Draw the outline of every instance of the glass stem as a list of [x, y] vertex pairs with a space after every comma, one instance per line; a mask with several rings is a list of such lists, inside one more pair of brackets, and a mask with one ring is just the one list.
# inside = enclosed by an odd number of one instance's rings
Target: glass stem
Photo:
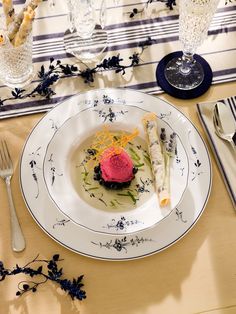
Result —
[[67, 0], [67, 3], [69, 11], [68, 15], [69, 29], [72, 34], [74, 30], [75, 29], [74, 24], [73, 10], [73, 6], [72, 5], [71, 0]]
[[106, 25], [106, 0], [102, 0], [100, 10], [100, 24], [102, 29], [104, 29], [104, 28]]
[[183, 55], [181, 61], [180, 72], [184, 75], [188, 75], [191, 71], [192, 64], [194, 63], [193, 53], [188, 52], [184, 51], [183, 50]]

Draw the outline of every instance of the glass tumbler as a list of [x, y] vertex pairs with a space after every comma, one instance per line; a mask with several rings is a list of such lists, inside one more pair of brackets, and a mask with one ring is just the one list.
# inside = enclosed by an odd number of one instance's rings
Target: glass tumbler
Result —
[[12, 88], [21, 88], [31, 82], [33, 75], [32, 47], [32, 35], [30, 34], [22, 45], [18, 47], [14, 47], [11, 43], [8, 43], [0, 45], [0, 80], [6, 85]]

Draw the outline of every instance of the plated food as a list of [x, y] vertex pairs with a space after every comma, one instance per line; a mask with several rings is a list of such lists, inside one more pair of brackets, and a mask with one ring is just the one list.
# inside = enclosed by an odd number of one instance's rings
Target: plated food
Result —
[[[102, 127], [104, 128], [96, 133], [91, 147], [87, 149], [89, 157], [86, 158], [82, 163], [84, 167], [91, 162], [95, 164], [94, 169], [94, 179], [107, 189], [116, 190], [128, 188], [138, 171], [138, 167], [141, 167], [145, 164], [140, 164], [136, 168], [134, 161], [124, 147], [133, 140], [139, 133], [138, 128], [131, 134], [118, 133], [110, 132], [108, 127]], [[177, 149], [176, 144], [176, 136], [175, 132], [171, 133], [169, 140], [167, 142], [165, 128], [161, 128], [161, 133], [159, 136], [157, 125], [157, 116], [153, 113], [146, 113], [142, 119], [143, 124], [147, 137], [146, 137], [148, 144], [148, 153], [146, 150], [146, 156], [153, 175], [153, 179], [151, 179], [151, 183], [154, 183], [155, 189], [158, 196], [160, 206], [162, 207], [167, 206], [170, 202], [171, 197], [170, 194], [170, 159], [175, 153]]]
[[[155, 188], [154, 179], [153, 172], [149, 153], [150, 149], [142, 123], [145, 112], [138, 107], [112, 104], [108, 106], [92, 106], [71, 117], [56, 131], [47, 148], [43, 168], [46, 187], [50, 196], [61, 211], [77, 224], [97, 232], [110, 233], [130, 233], [148, 228], [158, 223], [168, 216], [181, 200], [187, 185], [188, 175], [188, 162], [186, 153], [181, 141], [177, 140], [177, 150], [167, 173], [170, 185], [169, 190], [169, 202], [161, 206], [157, 198]], [[164, 128], [168, 138], [174, 132], [167, 123], [156, 117], [158, 122], [156, 131], [160, 134]], [[124, 230], [109, 228], [112, 221], [119, 221], [123, 216], [131, 224]], [[184, 168], [180, 167], [183, 162]]]

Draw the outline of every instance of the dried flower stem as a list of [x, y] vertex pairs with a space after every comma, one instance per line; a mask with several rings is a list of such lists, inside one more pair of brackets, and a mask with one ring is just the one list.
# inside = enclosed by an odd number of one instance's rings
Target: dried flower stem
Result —
[[[31, 261], [22, 267], [17, 264], [12, 270], [5, 268], [3, 262], [0, 261], [0, 281], [2, 281], [8, 276], [16, 275], [22, 273], [28, 275], [32, 278], [36, 276], [40, 277], [41, 279], [40, 281], [26, 280], [18, 283], [18, 290], [16, 293], [17, 296], [20, 296], [29, 291], [36, 292], [39, 286], [46, 283], [49, 280], [58, 284], [61, 288], [63, 290], [68, 293], [73, 300], [75, 299], [82, 300], [86, 298], [86, 294], [84, 290], [80, 289], [84, 286], [82, 282], [83, 276], [79, 276], [76, 280], [75, 277], [72, 281], [67, 279], [62, 279], [63, 272], [62, 268], [58, 269], [57, 261], [58, 262], [63, 260], [59, 258], [59, 254], [55, 254], [50, 260], [38, 259], [39, 254]], [[35, 269], [28, 267], [35, 263], [42, 263], [47, 265], [47, 272], [42, 271], [44, 270], [43, 265], [42, 265]]]

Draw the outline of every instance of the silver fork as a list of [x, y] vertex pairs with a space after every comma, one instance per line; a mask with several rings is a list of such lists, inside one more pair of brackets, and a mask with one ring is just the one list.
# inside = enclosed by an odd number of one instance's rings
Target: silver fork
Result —
[[12, 248], [15, 252], [19, 252], [25, 249], [25, 240], [18, 220], [15, 209], [12, 196], [11, 190], [11, 186], [10, 184], [13, 173], [13, 165], [7, 145], [6, 141], [2, 139], [0, 147], [0, 177], [4, 180], [6, 184], [9, 204], [10, 212], [10, 218], [12, 237]]

